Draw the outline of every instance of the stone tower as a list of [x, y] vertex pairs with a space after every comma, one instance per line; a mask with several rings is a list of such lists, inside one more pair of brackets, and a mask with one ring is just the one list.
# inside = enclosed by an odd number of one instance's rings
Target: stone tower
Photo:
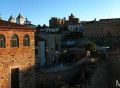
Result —
[[18, 24], [22, 24], [23, 26], [24, 22], [24, 19], [20, 13], [16, 19], [16, 23]]
[[16, 23], [15, 22], [15, 20], [13, 16], [11, 15], [9, 19], [7, 20], [10, 22]]
[[73, 16], [72, 12], [71, 15], [69, 17], [69, 21], [71, 21], [76, 17], [74, 16]]

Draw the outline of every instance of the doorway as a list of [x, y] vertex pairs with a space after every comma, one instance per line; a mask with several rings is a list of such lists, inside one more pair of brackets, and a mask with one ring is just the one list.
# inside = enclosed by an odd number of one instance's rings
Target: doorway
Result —
[[13, 68], [15, 69], [11, 69], [11, 88], [19, 88], [19, 68]]

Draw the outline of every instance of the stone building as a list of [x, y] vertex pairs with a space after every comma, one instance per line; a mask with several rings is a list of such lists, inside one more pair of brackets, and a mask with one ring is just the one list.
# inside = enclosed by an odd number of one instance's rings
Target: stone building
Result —
[[120, 18], [113, 18], [109, 19], [101, 19], [100, 18], [99, 23], [105, 23], [116, 24], [120, 24]]
[[36, 70], [39, 71], [41, 67], [41, 66], [45, 66], [46, 60], [46, 49], [45, 51], [46, 45], [46, 40], [36, 35], [35, 36], [35, 62]]
[[79, 18], [75, 18], [75, 17], [71, 12], [71, 15], [69, 17], [69, 24], [76, 24], [80, 23], [80, 22]]
[[58, 19], [57, 17], [53, 17], [49, 20], [49, 24], [50, 28], [58, 28], [61, 24], [61, 19]]
[[49, 27], [52, 28], [57, 28], [64, 29], [62, 28], [67, 29], [67, 27], [69, 24], [73, 25], [71, 24], [76, 24], [80, 23], [80, 22], [79, 18], [75, 18], [75, 15], [74, 17], [72, 13], [69, 17], [69, 19], [67, 21], [65, 17], [62, 19], [60, 19], [56, 17], [52, 17], [49, 21]]
[[83, 25], [79, 23], [79, 24], [68, 25], [68, 30], [72, 32], [83, 32]]
[[59, 59], [60, 50], [61, 46], [61, 34], [60, 33], [50, 32], [48, 33], [40, 33], [38, 36], [46, 40], [45, 54], [46, 56], [46, 65], [48, 66], [52, 65], [53, 62], [57, 62]]
[[1, 20], [0, 21], [0, 88], [35, 88], [35, 71], [34, 67], [35, 65], [35, 61], [34, 48], [35, 50], [34, 41], [35, 40], [34, 37], [35, 29], [30, 28], [22, 26], [22, 25], [17, 24]]
[[26, 20], [24, 22], [24, 26], [29, 27], [36, 28], [36, 25], [30, 23], [32, 22], [28, 21], [27, 17]]
[[113, 46], [114, 45], [115, 46], [120, 44], [120, 25], [117, 23], [115, 23], [116, 19], [113, 19], [112, 21], [112, 18], [110, 23], [105, 22], [107, 21], [105, 20], [101, 20], [97, 22], [94, 23], [84, 24], [84, 28], [83, 33], [84, 37], [88, 38], [92, 41], [98, 44], [98, 45], [101, 44], [99, 45], [104, 45]]
[[16, 23], [18, 24], [22, 24], [23, 26], [24, 22], [24, 19], [20, 13], [16, 19]]
[[36, 27], [36, 25], [30, 23], [32, 22], [28, 21], [27, 17], [25, 20], [22, 15], [23, 14], [19, 14], [17, 18], [16, 17], [16, 21], [15, 19], [12, 14], [8, 20], [10, 22], [15, 23], [26, 26], [27, 27], [37, 28]]

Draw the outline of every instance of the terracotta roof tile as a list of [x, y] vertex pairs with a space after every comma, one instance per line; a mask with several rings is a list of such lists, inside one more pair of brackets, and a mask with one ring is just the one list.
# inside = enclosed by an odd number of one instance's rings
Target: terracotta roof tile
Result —
[[0, 20], [0, 30], [6, 29], [9, 30], [7, 29], [12, 30], [20, 30], [18, 29], [25, 30], [37, 30], [30, 27], [26, 27], [22, 25], [14, 23], [8, 22], [9, 21]]

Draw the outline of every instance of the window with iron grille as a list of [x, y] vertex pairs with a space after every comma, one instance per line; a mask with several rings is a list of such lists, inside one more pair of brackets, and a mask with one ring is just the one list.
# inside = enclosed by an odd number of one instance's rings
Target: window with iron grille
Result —
[[0, 34], [0, 48], [5, 48], [5, 37], [4, 36]]
[[26, 34], [25, 36], [24, 34], [23, 42], [23, 46], [29, 46], [30, 45], [29, 42], [30, 44], [29, 40], [29, 36]]
[[14, 34], [11, 38], [11, 47], [19, 47], [19, 41], [18, 36]]

